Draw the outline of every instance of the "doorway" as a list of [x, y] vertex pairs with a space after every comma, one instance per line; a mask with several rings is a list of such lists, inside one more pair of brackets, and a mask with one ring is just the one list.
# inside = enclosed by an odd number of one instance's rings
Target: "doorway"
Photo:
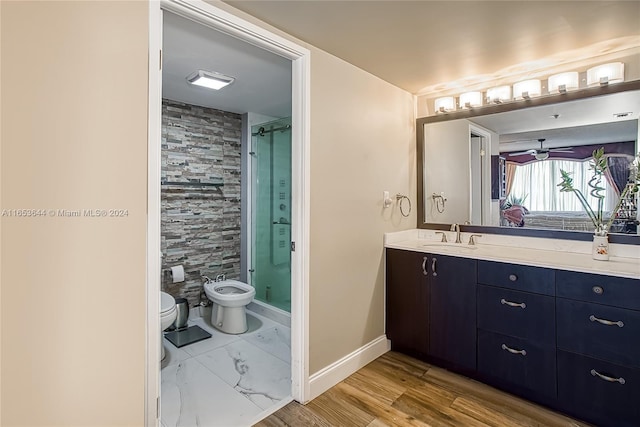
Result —
[[292, 79], [291, 140], [291, 239], [296, 245], [291, 257], [291, 390], [294, 399], [304, 402], [308, 395], [308, 344], [307, 340], [308, 322], [308, 264], [306, 257], [308, 250], [308, 213], [309, 199], [308, 191], [309, 143], [309, 51], [293, 43], [222, 10], [203, 2], [191, 2], [187, 4], [177, 1], [149, 2], [150, 30], [149, 92], [148, 191], [147, 312], [147, 354], [146, 425], [158, 425], [158, 414], [160, 350], [159, 317], [159, 295], [161, 278], [160, 247], [160, 181], [161, 173], [160, 150], [162, 82], [162, 72], [159, 67], [162, 44], [162, 11], [171, 12], [283, 57], [291, 61]]
[[470, 184], [469, 216], [471, 225], [486, 225], [491, 224], [492, 206], [490, 202], [491, 198], [491, 167], [492, 137], [489, 131], [474, 124], [470, 124], [469, 129], [469, 146]]

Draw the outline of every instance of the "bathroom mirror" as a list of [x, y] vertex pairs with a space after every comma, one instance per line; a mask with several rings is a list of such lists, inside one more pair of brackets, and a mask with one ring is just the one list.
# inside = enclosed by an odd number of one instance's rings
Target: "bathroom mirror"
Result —
[[[609, 86], [585, 89], [574, 92], [426, 117], [417, 120], [418, 186], [418, 227], [443, 229], [453, 223], [464, 224], [463, 228], [469, 231], [586, 240], [591, 240], [593, 233], [589, 220], [581, 207], [566, 207], [555, 198], [575, 195], [568, 193], [561, 194], [551, 182], [559, 178], [558, 168], [582, 163], [583, 173], [588, 172], [588, 159], [594, 148], [604, 146], [611, 157], [631, 158], [638, 150], [638, 122], [640, 106], [640, 81], [634, 81]], [[612, 231], [612, 242], [640, 244], [637, 225], [620, 221]], [[526, 211], [523, 223], [505, 214], [506, 201], [522, 204]], [[526, 176], [535, 182], [526, 187], [518, 186], [506, 194], [507, 177], [514, 184], [514, 168], [521, 180]], [[610, 204], [617, 200], [615, 190], [609, 188], [607, 196]], [[537, 209], [527, 209], [527, 202]], [[536, 181], [545, 180], [545, 187]], [[630, 212], [637, 219], [637, 212]]]

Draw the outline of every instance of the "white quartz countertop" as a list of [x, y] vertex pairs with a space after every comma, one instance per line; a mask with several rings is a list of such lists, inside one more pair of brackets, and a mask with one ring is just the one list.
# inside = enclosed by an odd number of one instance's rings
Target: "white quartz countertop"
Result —
[[[484, 236], [476, 240], [485, 240], [489, 243], [478, 242], [475, 246], [468, 246], [468, 236], [463, 232], [463, 243], [454, 243], [440, 244], [440, 236], [429, 230], [415, 230], [415, 233], [406, 232], [390, 233], [385, 234], [385, 247], [420, 252], [526, 265], [572, 271], [608, 275], [627, 278], [640, 279], [640, 247], [632, 245], [626, 248], [616, 248], [616, 252], [623, 256], [611, 256], [608, 261], [601, 261], [592, 259], [590, 242], [557, 241], [553, 239], [541, 239], [533, 238]], [[455, 241], [455, 233], [452, 232], [449, 241]]]

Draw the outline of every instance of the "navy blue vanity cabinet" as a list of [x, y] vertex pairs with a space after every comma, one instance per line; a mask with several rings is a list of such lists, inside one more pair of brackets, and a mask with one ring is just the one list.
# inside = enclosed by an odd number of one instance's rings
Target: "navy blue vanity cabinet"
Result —
[[640, 280], [582, 273], [558, 271], [556, 308], [557, 328], [558, 398], [560, 407], [568, 413], [601, 426], [640, 426]]
[[478, 333], [478, 377], [490, 384], [542, 403], [554, 404], [556, 397], [556, 329], [555, 306], [555, 271], [550, 269], [484, 261], [478, 261], [478, 317], [477, 321]]
[[565, 351], [558, 350], [557, 358], [558, 368], [558, 397], [560, 406], [563, 411], [571, 415], [602, 427], [636, 427], [640, 425], [640, 370]]
[[478, 329], [478, 377], [487, 383], [535, 401], [546, 404], [552, 404], [556, 397], [556, 352], [554, 347], [525, 339]]
[[555, 271], [551, 269], [490, 261], [480, 260], [478, 263], [478, 283], [494, 286], [553, 296], [555, 293]]
[[556, 304], [558, 324], [557, 333], [557, 344], [559, 349], [590, 356], [640, 369], [640, 311], [558, 298]]
[[473, 259], [428, 254], [427, 270], [430, 282], [429, 312], [430, 316], [430, 341], [429, 354], [432, 360], [445, 367], [464, 373], [476, 373], [476, 306], [477, 260]]
[[636, 279], [567, 271], [557, 271], [557, 278], [558, 285], [557, 292], [557, 296], [559, 297], [636, 310], [640, 310], [640, 280]]
[[458, 372], [470, 374], [476, 371], [476, 260], [393, 249], [387, 248], [386, 253], [386, 333], [391, 342], [392, 349], [412, 355]]
[[429, 345], [429, 326], [428, 303], [429, 293], [427, 271], [426, 273], [427, 254], [402, 250], [386, 248], [386, 337], [391, 340], [391, 346], [393, 350], [423, 358], [427, 356]]

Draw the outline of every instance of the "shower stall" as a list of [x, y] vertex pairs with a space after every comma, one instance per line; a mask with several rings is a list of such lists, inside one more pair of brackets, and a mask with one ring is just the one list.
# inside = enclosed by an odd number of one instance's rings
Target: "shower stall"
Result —
[[256, 299], [287, 312], [291, 312], [291, 118], [287, 118], [251, 126], [251, 150], [249, 154], [252, 179], [251, 186], [251, 252], [248, 278], [249, 282], [256, 290]]

